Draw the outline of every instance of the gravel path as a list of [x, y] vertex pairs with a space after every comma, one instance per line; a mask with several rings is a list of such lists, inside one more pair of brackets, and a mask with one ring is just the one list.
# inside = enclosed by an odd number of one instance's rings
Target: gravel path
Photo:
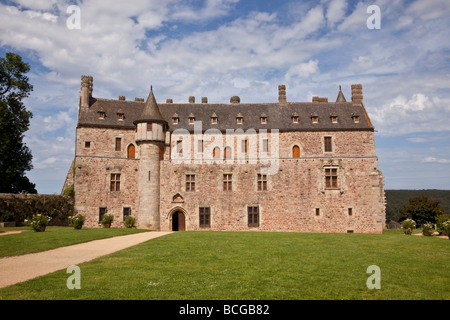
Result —
[[11, 257], [0, 258], [0, 288], [11, 285], [60, 270], [65, 269], [71, 265], [76, 265], [96, 258], [105, 255], [133, 246], [151, 239], [171, 233], [172, 232], [144, 232], [136, 234], [115, 237], [107, 239], [95, 240], [90, 242], [64, 247], [42, 252]]

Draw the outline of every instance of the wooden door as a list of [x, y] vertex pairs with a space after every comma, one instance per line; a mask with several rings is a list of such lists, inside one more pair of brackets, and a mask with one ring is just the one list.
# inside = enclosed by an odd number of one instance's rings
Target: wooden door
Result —
[[300, 148], [298, 146], [294, 146], [292, 150], [293, 156], [293, 158], [299, 158], [300, 156]]
[[185, 231], [185, 216], [182, 212], [178, 212], [178, 231]]
[[130, 158], [134, 159], [135, 157], [135, 146], [132, 144], [131, 143], [128, 147], [127, 152], [127, 157]]

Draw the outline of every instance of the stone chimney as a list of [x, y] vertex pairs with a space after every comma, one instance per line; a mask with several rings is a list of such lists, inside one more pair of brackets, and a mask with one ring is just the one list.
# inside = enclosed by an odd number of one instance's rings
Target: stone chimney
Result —
[[207, 97], [202, 97], [202, 103], [208, 103], [208, 101]]
[[173, 103], [173, 99], [166, 99], [166, 103], [167, 103], [170, 104], [168, 103], [172, 104]]
[[144, 98], [141, 98], [135, 97], [135, 100], [133, 101], [138, 102], [145, 102]]
[[240, 97], [238, 96], [234, 96], [230, 98], [230, 103], [240, 103]]
[[353, 103], [356, 104], [361, 104], [363, 103], [362, 84], [352, 84], [351, 87], [352, 96], [351, 98]]
[[195, 96], [189, 96], [189, 103], [195, 103]]
[[92, 76], [81, 75], [81, 96], [80, 107], [85, 108], [89, 108], [90, 104], [90, 99], [92, 96], [93, 80]]
[[328, 102], [328, 98], [324, 97], [313, 96], [312, 101], [314, 103], [321, 103]]
[[279, 96], [279, 102], [282, 103], [286, 103], [287, 99], [286, 98], [286, 86], [284, 85], [280, 85], [278, 86]]
[[119, 96], [119, 100], [124, 101], [125, 100], [125, 96]]

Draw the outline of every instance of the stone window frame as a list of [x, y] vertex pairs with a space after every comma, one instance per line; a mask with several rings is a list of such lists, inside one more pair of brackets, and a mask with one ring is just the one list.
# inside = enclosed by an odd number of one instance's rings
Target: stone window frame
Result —
[[196, 192], [195, 178], [196, 174], [191, 172], [190, 172], [185, 174], [185, 191], [188, 192]]
[[98, 213], [99, 215], [98, 214], [99, 220], [99, 222], [101, 222], [104, 215], [106, 215], [108, 211], [107, 212], [107, 207], [99, 207]]
[[261, 219], [261, 215], [260, 206], [258, 205], [247, 205], [247, 226], [250, 228], [259, 228]]
[[269, 175], [261, 173], [257, 173], [256, 178], [256, 185], [257, 189], [255, 189], [259, 192], [264, 192], [269, 191], [268, 185], [269, 179]]
[[86, 149], [90, 149], [91, 147], [91, 141], [85, 141], [84, 148]]
[[118, 152], [122, 151], [122, 137], [115, 137], [115, 151], [119, 151]]
[[[123, 209], [123, 221], [125, 221], [125, 219], [127, 216], [131, 216], [132, 209], [131, 206], [124, 206]], [[127, 215], [126, 212], [126, 211], [129, 211]]]
[[[211, 207], [209, 206], [199, 206], [199, 228], [210, 228], [211, 226]], [[203, 216], [203, 220], [202, 222], [202, 218]]]
[[223, 192], [229, 192], [233, 191], [233, 174], [229, 172], [223, 172], [222, 177]]
[[110, 191], [112, 192], [116, 192], [120, 191], [121, 177], [121, 173], [111, 172], [110, 175]]
[[[324, 153], [329, 154], [333, 154], [335, 151], [335, 137], [332, 135], [324, 135], [322, 139], [322, 149]], [[331, 149], [330, 151], [326, 149], [327, 147], [326, 139], [330, 138], [330, 142], [329, 147], [330, 145]]]

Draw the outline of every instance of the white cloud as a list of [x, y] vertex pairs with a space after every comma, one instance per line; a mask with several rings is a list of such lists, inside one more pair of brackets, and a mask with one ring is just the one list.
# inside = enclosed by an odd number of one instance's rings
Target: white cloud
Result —
[[336, 1], [331, 1], [326, 11], [326, 16], [328, 23], [329, 27], [334, 27], [334, 25], [342, 20], [345, 16], [345, 14], [347, 6], [347, 2], [344, 0], [334, 0]]
[[450, 163], [450, 160], [448, 159], [438, 159], [434, 157], [426, 157], [423, 161], [423, 162], [432, 163], [438, 163], [445, 164]]

